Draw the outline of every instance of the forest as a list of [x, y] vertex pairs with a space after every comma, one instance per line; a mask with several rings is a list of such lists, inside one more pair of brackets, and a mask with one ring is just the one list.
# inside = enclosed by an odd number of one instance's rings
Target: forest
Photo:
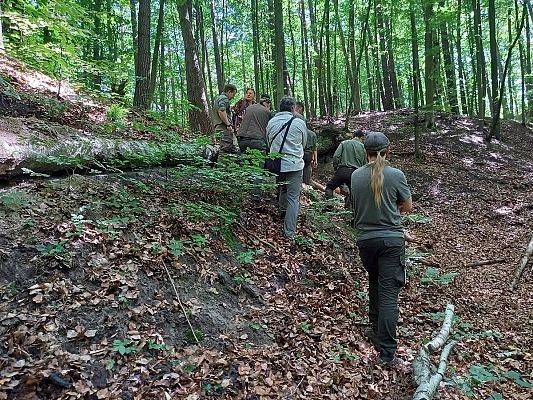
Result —
[[[533, 80], [532, 65], [533, 5], [530, 0], [246, 0], [0, 0], [0, 399], [479, 399], [483, 400], [530, 399], [533, 388], [533, 197]], [[393, 236], [378, 237], [394, 260], [396, 317], [390, 317], [382, 252], [372, 273], [366, 226], [360, 219], [369, 210], [360, 204], [367, 189], [380, 213], [394, 183], [395, 188]], [[241, 140], [251, 119], [263, 127], [260, 139], [265, 148], [243, 147]], [[354, 183], [365, 169], [372, 172], [364, 191]], [[295, 156], [304, 169], [282, 169]], [[385, 172], [395, 169], [404, 179], [395, 183]], [[276, 172], [266, 166], [280, 159]], [[224, 149], [228, 139], [237, 151]], [[375, 187], [379, 161], [383, 166]]]

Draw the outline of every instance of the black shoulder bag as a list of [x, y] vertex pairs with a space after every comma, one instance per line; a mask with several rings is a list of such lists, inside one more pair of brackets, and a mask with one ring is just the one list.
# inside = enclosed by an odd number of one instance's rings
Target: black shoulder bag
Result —
[[[280, 157], [273, 158], [267, 155], [267, 159], [265, 160], [264, 169], [265, 169], [274, 174], [279, 175], [281, 171], [281, 162], [282, 158]], [[295, 118], [296, 117], [292, 117], [287, 123], [285, 123], [272, 139], [272, 144], [277, 137], [285, 128], [285, 131], [282, 142], [280, 146], [279, 152], [281, 155], [287, 137], [290, 126]]]

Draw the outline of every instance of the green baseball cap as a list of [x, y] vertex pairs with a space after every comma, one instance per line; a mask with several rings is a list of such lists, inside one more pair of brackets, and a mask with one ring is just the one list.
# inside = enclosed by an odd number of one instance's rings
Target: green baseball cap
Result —
[[380, 132], [368, 132], [365, 137], [364, 146], [366, 150], [374, 152], [380, 152], [386, 149], [390, 144], [390, 142], [386, 135]]

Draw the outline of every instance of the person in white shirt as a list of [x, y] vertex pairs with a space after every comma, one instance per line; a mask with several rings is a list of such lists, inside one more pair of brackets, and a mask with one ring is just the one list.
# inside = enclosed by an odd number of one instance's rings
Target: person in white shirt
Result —
[[279, 111], [269, 122], [267, 126], [267, 140], [269, 148], [269, 153], [281, 153], [281, 169], [277, 181], [281, 184], [279, 196], [279, 206], [284, 222], [284, 235], [290, 238], [294, 237], [296, 231], [297, 219], [299, 211], [299, 200], [302, 184], [304, 161], [304, 150], [307, 138], [307, 128], [305, 122], [293, 116], [295, 101], [292, 97], [284, 97], [281, 101], [279, 107]]

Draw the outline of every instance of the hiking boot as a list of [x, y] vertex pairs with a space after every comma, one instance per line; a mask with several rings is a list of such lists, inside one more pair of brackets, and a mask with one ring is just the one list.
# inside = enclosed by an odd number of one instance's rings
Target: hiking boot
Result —
[[377, 334], [375, 332], [372, 327], [368, 327], [363, 330], [363, 335], [372, 345], [375, 349], [379, 351], [379, 343], [377, 338]]
[[404, 366], [406, 364], [404, 360], [396, 356], [395, 356], [391, 359], [385, 359], [381, 357], [379, 359], [379, 364], [387, 368], [400, 368]]

